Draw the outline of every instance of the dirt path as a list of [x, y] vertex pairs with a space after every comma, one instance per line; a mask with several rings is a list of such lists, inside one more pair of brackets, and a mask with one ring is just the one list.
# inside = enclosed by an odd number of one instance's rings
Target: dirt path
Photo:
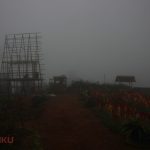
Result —
[[131, 148], [123, 143], [121, 139], [116, 135], [103, 126], [99, 119], [93, 114], [92, 113], [89, 109], [82, 106], [77, 96], [69, 95], [61, 95], [63, 96], [58, 96], [51, 98], [46, 103], [43, 115], [38, 119], [35, 125], [41, 136], [44, 147], [44, 150], [131, 150], [134, 148]]

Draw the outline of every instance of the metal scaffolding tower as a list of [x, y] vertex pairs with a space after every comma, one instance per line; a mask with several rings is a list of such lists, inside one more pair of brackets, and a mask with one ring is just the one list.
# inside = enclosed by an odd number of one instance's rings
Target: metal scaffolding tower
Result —
[[39, 33], [23, 33], [21, 34], [10, 34], [6, 35], [5, 40], [4, 48], [1, 66], [1, 80], [2, 85], [4, 84], [7, 89], [7, 93], [12, 94], [29, 94], [38, 92], [42, 87], [42, 77], [40, 59], [40, 52], [41, 48], [40, 43], [40, 39], [41, 37]]

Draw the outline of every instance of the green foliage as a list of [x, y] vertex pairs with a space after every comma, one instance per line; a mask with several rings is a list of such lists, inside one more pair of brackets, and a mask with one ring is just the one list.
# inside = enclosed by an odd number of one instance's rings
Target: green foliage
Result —
[[[28, 107], [27, 103], [23, 103], [25, 102], [21, 100], [23, 99], [18, 99], [14, 97], [1, 97], [0, 100], [0, 128], [1, 128], [0, 132], [0, 136], [3, 137], [9, 136], [12, 137], [12, 135], [15, 139], [14, 143], [12, 144], [0, 144], [0, 149], [5, 150], [15, 150], [19, 149], [24, 150], [30, 149], [28, 150], [43, 150], [40, 142], [40, 138], [36, 132], [25, 128], [23, 128], [24, 124], [24, 122], [29, 120], [31, 115], [32, 117], [34, 113], [33, 112], [34, 110], [38, 111], [37, 110], [40, 110], [41, 106], [41, 104], [47, 100], [47, 97], [43, 96], [38, 96], [40, 97], [35, 97], [38, 99], [34, 99], [34, 106], [38, 106], [37, 109], [36, 108], [34, 109]], [[19, 127], [21, 126], [22, 128]]]
[[149, 144], [150, 140], [150, 131], [145, 128], [144, 127], [139, 120], [131, 120], [127, 122], [122, 125], [122, 128], [121, 133], [123, 133], [125, 135], [126, 139], [127, 142], [130, 143], [135, 144], [141, 146], [150, 146]]
[[46, 101], [49, 99], [44, 95], [37, 95], [33, 97], [32, 100], [32, 106], [34, 107], [38, 107]]
[[41, 115], [43, 111], [43, 107], [45, 103], [48, 99], [48, 97], [44, 95], [37, 95], [32, 98], [31, 110], [32, 114], [31, 114], [33, 118], [37, 118]]
[[91, 107], [96, 107], [96, 101], [92, 98], [90, 97], [86, 100], [85, 104], [86, 106]]
[[133, 121], [128, 122], [124, 124], [123, 124], [122, 128], [122, 132], [127, 138], [127, 140], [130, 140], [136, 143], [142, 143], [142, 141], [144, 134], [144, 130], [140, 124], [137, 120], [133, 120]]
[[39, 136], [35, 131], [24, 128], [15, 128], [13, 129], [5, 130], [4, 134], [5, 136], [7, 135], [13, 137], [14, 137], [14, 143], [10, 144], [0, 144], [0, 149], [5, 150], [19, 150], [17, 149], [24, 150], [43, 150], [40, 137]]
[[119, 133], [120, 131], [121, 126], [121, 122], [118, 120], [114, 120], [112, 116], [107, 112], [103, 110], [98, 110], [98, 115], [105, 126], [112, 130], [112, 131], [117, 132]]
[[4, 130], [6, 129], [6, 130], [10, 128], [15, 125], [15, 121], [14, 110], [12, 107], [13, 105], [13, 101], [12, 97], [10, 100], [8, 97], [1, 97], [0, 100], [0, 128]]

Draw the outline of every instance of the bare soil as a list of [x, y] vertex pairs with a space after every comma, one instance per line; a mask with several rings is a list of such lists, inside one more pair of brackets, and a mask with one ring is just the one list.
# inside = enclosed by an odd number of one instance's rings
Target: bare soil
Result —
[[32, 124], [32, 127], [36, 129], [39, 133], [40, 134], [44, 150], [135, 150], [135, 148], [130, 146], [131, 145], [127, 145], [124, 141], [118, 134], [111, 132], [108, 128], [104, 127], [103, 123], [100, 120], [92, 111], [82, 105], [77, 95], [67, 94], [65, 95], [59, 95], [55, 97], [50, 97], [48, 101], [44, 104], [44, 111], [42, 115]]

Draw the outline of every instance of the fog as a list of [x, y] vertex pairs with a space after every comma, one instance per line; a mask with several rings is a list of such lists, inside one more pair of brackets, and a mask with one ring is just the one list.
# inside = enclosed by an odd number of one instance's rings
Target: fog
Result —
[[42, 57], [43, 59], [45, 79], [47, 79], [55, 75], [65, 74], [71, 79], [81, 79], [103, 82], [105, 73], [106, 82], [110, 83], [114, 83], [116, 75], [134, 75], [137, 81], [135, 86], [146, 86], [150, 87], [150, 68], [149, 64], [150, 50], [150, 0], [0, 0], [0, 45], [1, 49], [0, 53], [2, 54], [5, 34], [31, 32], [41, 32], [42, 40]]

